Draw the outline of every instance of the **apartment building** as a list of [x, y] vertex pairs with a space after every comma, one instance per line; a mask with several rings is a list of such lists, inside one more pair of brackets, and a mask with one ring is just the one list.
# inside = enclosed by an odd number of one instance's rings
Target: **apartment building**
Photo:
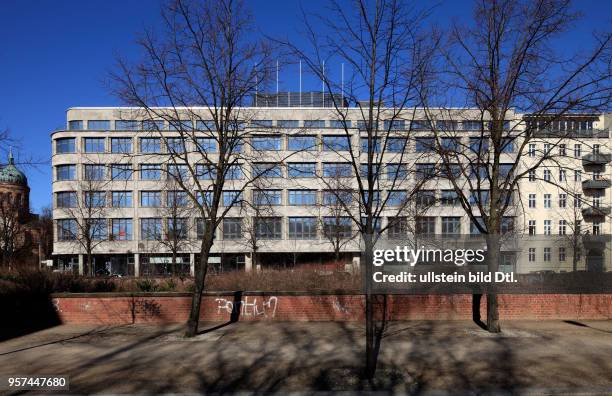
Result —
[[[57, 268], [88, 274], [154, 275], [172, 272], [193, 273], [203, 226], [195, 210], [191, 209], [185, 194], [167, 181], [174, 165], [168, 161], [170, 146], [183, 145], [172, 120], [141, 120], [138, 108], [74, 108], [68, 109], [66, 129], [53, 132], [54, 257]], [[210, 262], [216, 270], [250, 270], [256, 266], [331, 265], [349, 269], [359, 264], [360, 240], [348, 214], [339, 212], [330, 190], [356, 190], [355, 172], [348, 163], [351, 154], [367, 164], [367, 143], [359, 109], [347, 108], [343, 120], [319, 98], [298, 108], [290, 94], [280, 102], [268, 95], [259, 107], [244, 108], [244, 129], [250, 143], [240, 148], [249, 153], [250, 162], [243, 161], [237, 171], [228, 173], [222, 204], [231, 206], [239, 190], [246, 203], [229, 208], [227, 217], [216, 231]], [[504, 164], [514, 163], [525, 124], [538, 128], [537, 137], [530, 142], [515, 172], [532, 165], [548, 150], [557, 150], [559, 157], [543, 163], [520, 182], [511, 195], [512, 206], [502, 224], [503, 231], [529, 236], [529, 241], [505, 253], [504, 269], [522, 272], [571, 271], [575, 265], [572, 245], [567, 242], [579, 226], [581, 236], [589, 236], [589, 242], [580, 246], [578, 270], [611, 270], [609, 246], [611, 194], [610, 115], [571, 115], [549, 122], [544, 118], [511, 113], [507, 127], [517, 134], [504, 149]], [[411, 110], [393, 119], [387, 137], [373, 143], [388, 148], [380, 156], [381, 170], [375, 198], [387, 202], [379, 217], [378, 227], [387, 227], [384, 238], [401, 240], [410, 238], [410, 232], [441, 235], [448, 238], [479, 233], [456, 199], [449, 180], [434, 172], [440, 157], [432, 149], [432, 124], [424, 110]], [[483, 143], [478, 139], [483, 123], [474, 109], [438, 110], [436, 123], [450, 132], [447, 143], [465, 151]], [[206, 127], [208, 109], [193, 108], [177, 121], [197, 131]], [[88, 231], [93, 260], [90, 268], [85, 257], [87, 249], [78, 235]], [[402, 204], [414, 183], [420, 183], [419, 192], [411, 198], [415, 205]], [[181, 246], [167, 244], [169, 234], [181, 234]], [[266, 176], [256, 183], [244, 184], [265, 167]], [[471, 200], [486, 199], [486, 190], [472, 193]], [[186, 201], [179, 217], [173, 203]], [[214, 141], [207, 140], [203, 148], [214, 152]], [[353, 216], [359, 216], [359, 206], [355, 202]], [[345, 136], [345, 126], [350, 127], [350, 141]]]

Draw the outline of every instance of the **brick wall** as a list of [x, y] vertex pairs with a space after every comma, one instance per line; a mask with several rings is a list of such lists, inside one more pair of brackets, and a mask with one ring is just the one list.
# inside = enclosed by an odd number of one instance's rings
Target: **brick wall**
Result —
[[[228, 321], [232, 316], [240, 320], [316, 321], [347, 321], [364, 320], [364, 295], [320, 294], [314, 295], [246, 293], [242, 295], [207, 295], [203, 297], [201, 319], [209, 321]], [[116, 295], [111, 296], [100, 294], [52, 295], [53, 304], [63, 323], [86, 324], [167, 323], [185, 322], [188, 316], [191, 302], [189, 295], [178, 293], [158, 294]], [[612, 294], [586, 295], [550, 294], [546, 295], [503, 295], [499, 297], [501, 319], [612, 319]], [[407, 296], [392, 295], [376, 297], [376, 304], [380, 317], [385, 311], [388, 320], [448, 320], [471, 319], [472, 295], [413, 295]], [[484, 296], [481, 306], [482, 318], [486, 317], [486, 302]]]

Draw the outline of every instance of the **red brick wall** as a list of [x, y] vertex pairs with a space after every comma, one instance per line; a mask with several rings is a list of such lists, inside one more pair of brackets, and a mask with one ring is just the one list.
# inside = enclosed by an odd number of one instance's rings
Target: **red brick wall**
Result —
[[[256, 295], [246, 294], [239, 298], [240, 303], [234, 303], [234, 296], [204, 296], [200, 319], [210, 321], [229, 321], [232, 312], [241, 320], [312, 321], [347, 321], [364, 320], [364, 299], [362, 295]], [[190, 305], [190, 296], [184, 295], [162, 296], [158, 295], [116, 296], [111, 297], [98, 294], [89, 296], [79, 295], [74, 296], [58, 295], [53, 296], [53, 303], [63, 323], [86, 324], [167, 323], [185, 322], [188, 316]], [[501, 320], [518, 319], [612, 319], [612, 294], [588, 295], [561, 295], [503, 295], [499, 296]], [[388, 320], [454, 320], [471, 318], [472, 299], [470, 295], [428, 295], [394, 296], [377, 296], [376, 304], [380, 315], [385, 311]], [[481, 306], [482, 318], [486, 317], [484, 296]]]

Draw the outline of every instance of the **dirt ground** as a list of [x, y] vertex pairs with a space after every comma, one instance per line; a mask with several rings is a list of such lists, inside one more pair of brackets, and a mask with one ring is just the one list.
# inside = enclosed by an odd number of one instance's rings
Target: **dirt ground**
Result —
[[358, 379], [363, 360], [364, 324], [349, 323], [241, 322], [228, 324], [202, 323], [203, 333], [193, 339], [183, 340], [179, 326], [156, 326], [130, 325], [110, 327], [59, 326], [0, 343], [0, 375], [48, 374], [69, 375], [71, 393], [192, 393], [246, 391], [268, 392], [346, 390], [379, 390], [383, 393], [401, 393], [433, 395], [492, 394], [612, 394], [612, 321], [515, 321], [502, 323], [504, 332], [499, 335], [488, 334], [471, 322], [390, 322], [382, 334], [378, 359], [378, 373], [374, 381], [369, 383]]

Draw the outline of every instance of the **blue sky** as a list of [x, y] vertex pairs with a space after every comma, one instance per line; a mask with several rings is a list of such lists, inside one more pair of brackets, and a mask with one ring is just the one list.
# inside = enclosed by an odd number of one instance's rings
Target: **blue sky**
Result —
[[[43, 207], [51, 204], [50, 131], [65, 126], [65, 110], [73, 106], [111, 106], [120, 104], [102, 83], [113, 66], [116, 54], [133, 56], [137, 50], [133, 39], [144, 26], [152, 26], [159, 22], [159, 0], [138, 1], [132, 0], [79, 1], [75, 0], [36, 1], [20, 0], [0, 0], [0, 129], [8, 128], [20, 144], [15, 154], [17, 158], [32, 157], [41, 161], [40, 165], [25, 168], [29, 179], [32, 209], [37, 212]], [[250, 0], [256, 22], [268, 35], [291, 34], [299, 23], [299, 2], [291, 0], [278, 1]], [[591, 29], [610, 27], [612, 1], [585, 0], [577, 3], [586, 18], [563, 43], [563, 48], [578, 48], [589, 38]], [[442, 1], [431, 20], [445, 28], [452, 17], [464, 18], [469, 15], [472, 1]], [[297, 70], [284, 70], [281, 89], [297, 90]], [[310, 0], [302, 3], [305, 9], [312, 11], [323, 8], [325, 0]], [[7, 147], [0, 147], [1, 162], [6, 161]]]

